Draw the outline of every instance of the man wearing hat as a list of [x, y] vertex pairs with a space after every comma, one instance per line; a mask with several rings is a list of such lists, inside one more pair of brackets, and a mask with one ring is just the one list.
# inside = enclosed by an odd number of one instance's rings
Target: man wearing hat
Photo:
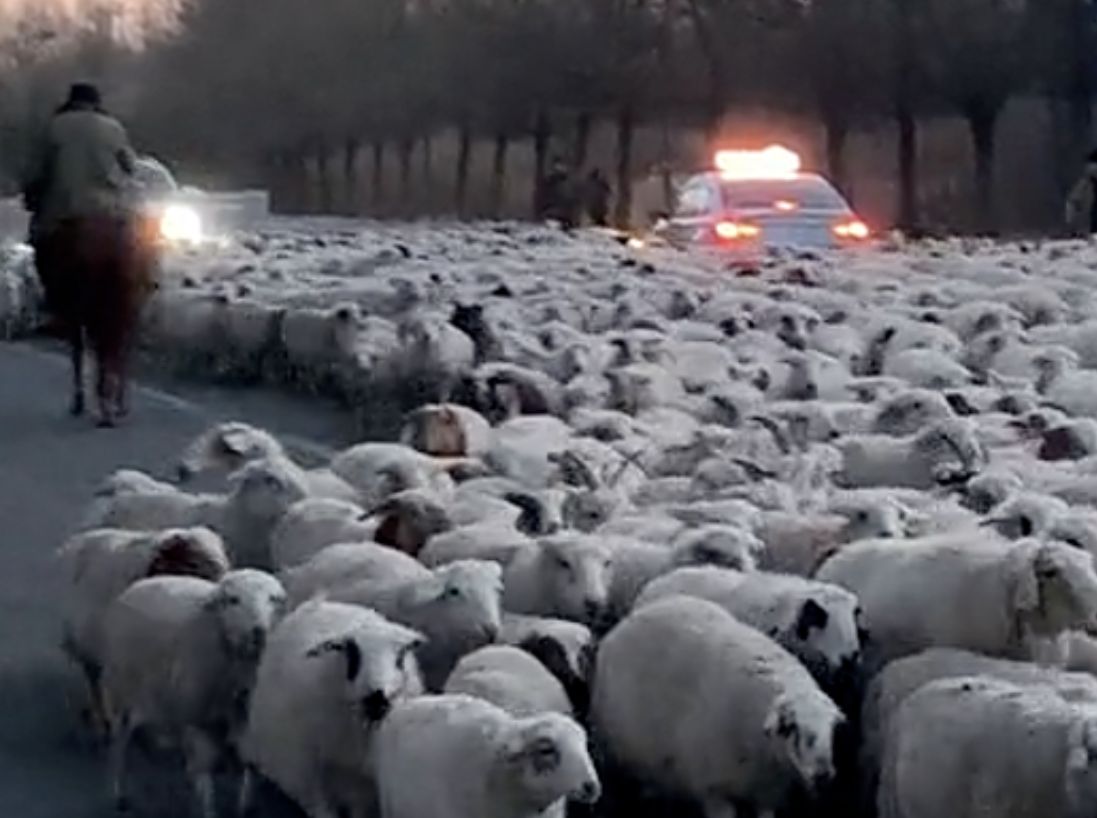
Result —
[[56, 277], [62, 268], [53, 256], [67, 250], [49, 239], [61, 224], [74, 219], [110, 219], [122, 223], [128, 222], [135, 209], [132, 178], [136, 159], [124, 127], [104, 111], [99, 90], [89, 83], [77, 83], [71, 87], [67, 100], [57, 109], [43, 141], [35, 152], [23, 189], [25, 205], [31, 214], [30, 241], [36, 252], [37, 267], [46, 295], [47, 307], [54, 315], [58, 314]]

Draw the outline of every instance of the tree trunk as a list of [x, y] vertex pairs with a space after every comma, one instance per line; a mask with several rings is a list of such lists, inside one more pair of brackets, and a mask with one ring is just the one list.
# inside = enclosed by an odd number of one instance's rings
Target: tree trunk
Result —
[[631, 105], [626, 105], [618, 112], [617, 125], [617, 153], [616, 196], [614, 220], [618, 228], [625, 229], [629, 226], [632, 207], [632, 158], [635, 129], [635, 116]]
[[975, 202], [977, 209], [976, 223], [981, 230], [992, 231], [997, 225], [995, 210], [995, 166], [997, 129], [999, 110], [998, 106], [977, 105], [970, 108], [966, 113], [975, 155]]
[[503, 212], [506, 186], [506, 169], [509, 146], [509, 137], [503, 133], [498, 133], [494, 139], [492, 167], [491, 202], [491, 213], [494, 218], [499, 218]]
[[913, 80], [912, 21], [909, 0], [899, 0], [897, 11], [898, 15], [895, 33], [897, 59], [895, 81], [895, 115], [898, 134], [897, 155], [899, 186], [897, 207], [899, 228], [910, 231], [918, 229], [920, 220], [918, 186], [918, 127], [915, 113]]
[[423, 187], [429, 196], [433, 188], [433, 138], [430, 134], [423, 136], [421, 149], [422, 151], [421, 157], [422, 165], [421, 169], [423, 178], [422, 181]]
[[551, 124], [545, 111], [537, 111], [533, 132], [535, 162], [534, 193], [532, 208], [535, 219], [538, 214], [538, 206], [548, 163], [548, 154], [551, 143]]
[[357, 163], [359, 145], [358, 140], [352, 137], [347, 139], [344, 147], [343, 184], [344, 189], [343, 198], [344, 212], [348, 215], [356, 215], [358, 210]]
[[472, 140], [470, 127], [466, 124], [462, 124], [459, 133], [458, 155], [456, 165], [455, 198], [455, 204], [458, 216], [463, 218], [466, 214], [469, 173], [471, 161], [471, 146]]
[[591, 114], [584, 110], [576, 118], [573, 154], [574, 167], [580, 169], [584, 168], [587, 162], [593, 122]]
[[317, 209], [320, 214], [326, 215], [332, 212], [332, 191], [328, 149], [326, 143], [320, 142], [317, 148], [316, 156], [317, 180]]
[[375, 212], [379, 209], [385, 199], [384, 182], [384, 161], [385, 145], [383, 140], [375, 140], [372, 144], [372, 166], [371, 189], [371, 204]]
[[849, 130], [845, 122], [838, 118], [832, 118], [826, 122], [826, 156], [828, 175], [835, 185], [846, 197], [853, 204], [847, 173], [846, 158], [846, 152]]
[[400, 183], [402, 204], [406, 207], [410, 207], [412, 170], [412, 161], [414, 150], [414, 141], [411, 139], [402, 139], [399, 145]]

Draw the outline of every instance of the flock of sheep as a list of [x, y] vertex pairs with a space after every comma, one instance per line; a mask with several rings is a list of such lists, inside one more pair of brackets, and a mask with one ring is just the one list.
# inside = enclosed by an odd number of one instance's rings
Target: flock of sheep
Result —
[[[272, 785], [312, 818], [519, 818], [696, 814], [709, 818], [835, 814], [887, 818], [1090, 816], [1097, 810], [1097, 426], [1097, 248], [1086, 243], [1006, 246], [953, 242], [861, 256], [777, 259], [746, 277], [721, 275], [717, 261], [619, 248], [607, 239], [507, 227], [414, 229], [369, 238], [394, 249], [367, 253], [363, 237], [254, 237], [251, 261], [165, 283], [145, 327], [154, 352], [313, 389], [332, 388], [368, 409], [386, 382], [406, 409], [397, 441], [358, 443], [313, 470], [297, 465], [273, 435], [243, 423], [222, 423], [200, 436], [160, 478], [129, 470], [108, 476], [58, 560], [69, 582], [63, 647], [87, 680], [90, 729], [108, 740], [110, 777], [118, 806], [128, 803], [127, 762], [135, 735], [144, 732], [180, 746], [200, 814], [230, 813], [213, 782], [215, 769], [232, 769], [236, 813], [254, 811], [256, 790]], [[190, 491], [196, 479], [223, 481], [222, 494]]]

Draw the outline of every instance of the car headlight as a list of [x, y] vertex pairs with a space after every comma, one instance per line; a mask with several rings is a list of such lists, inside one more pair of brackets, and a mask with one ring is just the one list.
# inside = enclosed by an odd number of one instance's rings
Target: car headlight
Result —
[[175, 204], [166, 206], [160, 218], [160, 233], [163, 238], [170, 242], [199, 243], [203, 237], [201, 217], [195, 209], [186, 205]]

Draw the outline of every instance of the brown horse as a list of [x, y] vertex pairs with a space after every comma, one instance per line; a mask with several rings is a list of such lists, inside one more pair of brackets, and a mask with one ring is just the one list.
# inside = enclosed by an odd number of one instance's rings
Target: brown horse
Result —
[[144, 218], [125, 219], [106, 216], [90, 216], [64, 220], [35, 242], [36, 262], [46, 295], [47, 307], [61, 326], [70, 347], [73, 382], [71, 414], [82, 415], [85, 410], [84, 348], [89, 346], [97, 362], [96, 392], [100, 426], [114, 426], [118, 418], [128, 414], [128, 364], [141, 310], [151, 289], [156, 250], [155, 233]]

